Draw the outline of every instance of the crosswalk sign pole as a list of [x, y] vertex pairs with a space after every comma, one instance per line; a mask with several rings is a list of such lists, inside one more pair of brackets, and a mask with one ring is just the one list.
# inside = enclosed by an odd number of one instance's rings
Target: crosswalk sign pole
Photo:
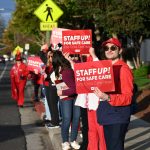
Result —
[[46, 31], [46, 42], [48, 45], [49, 47], [50, 45], [50, 41], [51, 31]]

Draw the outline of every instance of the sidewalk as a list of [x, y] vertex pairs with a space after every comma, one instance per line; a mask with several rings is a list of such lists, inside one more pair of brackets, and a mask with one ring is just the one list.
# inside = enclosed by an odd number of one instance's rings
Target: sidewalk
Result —
[[[51, 128], [46, 128], [49, 133], [49, 137], [51, 142], [53, 146], [53, 149], [56, 150], [61, 150], [61, 142], [62, 144], [61, 139], [61, 129], [59, 128], [55, 128], [49, 129]], [[35, 109], [37, 113], [41, 119], [43, 118], [44, 108], [44, 106], [42, 102], [38, 102], [34, 104], [35, 108]], [[77, 141], [80, 142], [83, 140], [81, 138], [80, 135], [81, 132], [79, 131], [78, 137]]]
[[129, 128], [129, 130], [126, 137], [125, 144], [125, 150], [150, 150], [150, 123], [149, 123], [137, 118], [138, 117], [132, 116], [131, 118], [131, 122]]
[[[150, 124], [140, 119], [139, 119], [134, 116], [131, 117], [131, 122], [129, 128], [129, 130], [126, 137], [125, 144], [125, 150], [150, 150]], [[56, 129], [46, 129], [49, 131], [49, 135], [50, 139], [52, 142], [53, 148], [56, 150], [61, 150], [61, 141], [60, 128]], [[42, 116], [42, 111], [40, 113], [40, 109], [41, 111], [42, 109], [42, 102], [41, 105], [36, 103], [35, 108], [39, 108], [37, 110], [38, 114], [41, 114]], [[79, 135], [78, 141], [81, 142], [81, 139]]]
[[[130, 123], [128, 132], [126, 136], [125, 145], [125, 150], [150, 150], [150, 123], [148, 123], [134, 116], [132, 116], [131, 119], [131, 123]], [[61, 139], [60, 128], [54, 128], [52, 129], [47, 129], [49, 133], [49, 137], [52, 144], [54, 150], [61, 150]], [[42, 117], [44, 110], [43, 103], [41, 102], [37, 103], [35, 103], [35, 108], [40, 118], [42, 118]], [[82, 140], [80, 136], [79, 135], [78, 137], [78, 142], [81, 142]], [[80, 135], [80, 133], [78, 134]]]

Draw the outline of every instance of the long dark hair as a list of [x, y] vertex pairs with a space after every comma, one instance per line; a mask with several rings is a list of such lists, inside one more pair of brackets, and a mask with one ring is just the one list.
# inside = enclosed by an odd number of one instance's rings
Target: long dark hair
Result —
[[61, 70], [68, 68], [72, 69], [71, 68], [71, 65], [69, 61], [64, 57], [61, 51], [54, 51], [52, 61], [52, 63], [55, 74], [56, 77], [59, 78], [60, 72], [60, 68], [61, 66]]

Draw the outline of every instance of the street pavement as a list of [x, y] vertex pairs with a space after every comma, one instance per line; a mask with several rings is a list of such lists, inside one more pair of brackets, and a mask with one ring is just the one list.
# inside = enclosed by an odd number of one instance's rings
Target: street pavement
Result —
[[[41, 106], [42, 107], [38, 107], [37, 106], [36, 111], [33, 102], [31, 101], [32, 93], [31, 91], [33, 90], [30, 81], [28, 81], [26, 86], [25, 93], [25, 101], [24, 106], [23, 108], [19, 108], [20, 115], [21, 119], [21, 125], [25, 135], [26, 143], [27, 150], [54, 150], [51, 142], [49, 138], [49, 133], [46, 129], [45, 126], [42, 125], [42, 121], [40, 117], [41, 112], [43, 112], [43, 107]], [[38, 108], [40, 109], [38, 110], [37, 108]]]
[[[131, 123], [130, 123], [128, 131], [126, 136], [125, 145], [125, 150], [150, 150], [150, 123], [144, 121], [134, 116], [132, 116], [131, 119]], [[49, 134], [49, 138], [52, 144], [54, 150], [61, 150], [61, 139], [60, 128], [55, 128], [51, 129], [47, 129], [47, 130]], [[42, 102], [40, 103], [36, 103], [35, 106], [36, 111], [39, 116], [39, 118], [42, 118], [44, 110], [44, 107]], [[81, 133], [79, 130], [78, 138], [78, 142], [81, 142], [82, 140], [80, 135]], [[32, 90], [30, 89], [29, 91], [31, 92]]]
[[5, 65], [0, 64], [0, 150], [26, 150], [26, 143], [23, 130], [22, 129], [20, 123], [20, 116], [18, 108], [15, 101], [11, 99], [10, 84], [9, 71], [11, 66]]
[[31, 101], [31, 95], [33, 93], [27, 90], [30, 90], [31, 85], [28, 84], [29, 82], [27, 84], [25, 91], [25, 100], [24, 107], [22, 108], [18, 108], [16, 102], [11, 97], [10, 81], [10, 77], [9, 73], [12, 66], [12, 64], [8, 62], [6, 65], [0, 64], [0, 150], [54, 150], [52, 146], [51, 142], [49, 139], [49, 133], [44, 126], [40, 126], [41, 120], [36, 112], [33, 104]]

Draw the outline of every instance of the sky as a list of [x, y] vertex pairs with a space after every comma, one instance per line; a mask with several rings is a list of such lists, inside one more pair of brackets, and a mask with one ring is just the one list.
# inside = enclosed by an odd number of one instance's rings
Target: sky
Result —
[[11, 17], [11, 13], [12, 13], [14, 9], [15, 11], [15, 1], [13, 0], [0, 0], [0, 14], [4, 20], [6, 24], [7, 24], [7, 23]]

